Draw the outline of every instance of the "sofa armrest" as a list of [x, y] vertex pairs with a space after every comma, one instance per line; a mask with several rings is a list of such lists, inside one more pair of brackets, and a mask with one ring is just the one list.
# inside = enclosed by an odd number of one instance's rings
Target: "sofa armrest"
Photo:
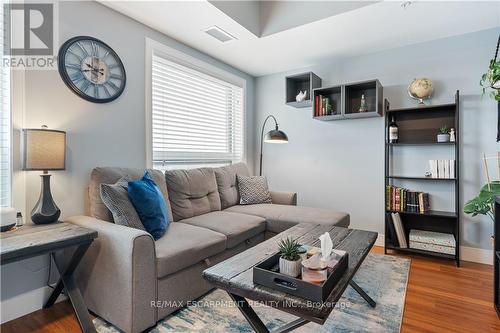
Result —
[[157, 281], [155, 244], [151, 235], [144, 231], [127, 227], [85, 216], [73, 216], [64, 221], [98, 231], [98, 237], [92, 244], [79, 265], [75, 275], [79, 287], [89, 309], [109, 322], [126, 332], [140, 332], [154, 325], [157, 320], [157, 312], [152, 303], [157, 300]]
[[297, 205], [297, 193], [291, 192], [282, 192], [270, 191], [271, 196], [271, 200], [273, 204], [292, 205]]

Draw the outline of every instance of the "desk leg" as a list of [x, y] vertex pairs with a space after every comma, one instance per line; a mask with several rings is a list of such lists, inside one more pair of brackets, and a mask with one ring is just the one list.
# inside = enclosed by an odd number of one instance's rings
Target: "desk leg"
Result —
[[45, 309], [53, 305], [64, 288], [65, 288], [79, 322], [81, 328], [84, 333], [90, 332], [95, 333], [96, 331], [91, 319], [89, 313], [82, 296], [73, 278], [73, 274], [84, 254], [85, 254], [91, 243], [91, 242], [79, 245], [65, 269], [63, 269], [53, 253], [52, 255], [58, 271], [60, 275], [60, 279], [48, 300], [44, 306]]

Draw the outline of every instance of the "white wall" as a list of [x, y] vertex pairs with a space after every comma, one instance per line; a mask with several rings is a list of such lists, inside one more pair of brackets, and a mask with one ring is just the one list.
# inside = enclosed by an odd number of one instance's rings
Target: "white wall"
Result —
[[[274, 114], [278, 119], [281, 129], [287, 133], [290, 141], [287, 145], [264, 145], [264, 174], [268, 177], [271, 189], [298, 191], [299, 204], [336, 209], [350, 213], [352, 227], [384, 233], [384, 118], [376, 118], [323, 122], [312, 119], [311, 108], [295, 109], [284, 104], [285, 88], [284, 77], [289, 74], [312, 70], [323, 79], [323, 86], [352, 82], [368, 79], [378, 78], [384, 87], [384, 97], [390, 101], [392, 108], [416, 105], [407, 95], [407, 85], [416, 77], [430, 77], [435, 83], [435, 95], [432, 100], [432, 104], [452, 102], [456, 90], [460, 90], [461, 134], [461, 204], [475, 196], [479, 188], [485, 181], [481, 167], [481, 157], [483, 152], [494, 156], [499, 147], [496, 143], [496, 103], [487, 98], [481, 99], [481, 90], [478, 84], [481, 74], [486, 70], [495, 48], [499, 30], [495, 29], [395, 49], [365, 56], [340, 60], [321, 60], [317, 66], [288, 72], [260, 77], [256, 80], [256, 122], [258, 128], [267, 114]], [[492, 232], [492, 222], [487, 218], [462, 216], [462, 245], [475, 248], [490, 249], [489, 237]], [[411, 176], [412, 171], [422, 175], [426, 172], [428, 156], [445, 156], [447, 151], [437, 151], [427, 148], [413, 148], [421, 150], [401, 156], [413, 170], [406, 169]], [[423, 188], [436, 192], [433, 208], [454, 209], [453, 202], [446, 199], [451, 192], [450, 184]], [[257, 145], [261, 129], [256, 128], [254, 133]], [[494, 176], [498, 179], [497, 168], [493, 163]], [[403, 184], [413, 188], [421, 184]]]
[[[184, 52], [244, 78], [247, 83], [247, 122], [249, 130], [253, 128], [254, 78], [205, 55], [114, 11], [95, 2], [59, 2], [59, 44], [76, 35], [87, 35], [101, 39], [115, 50], [124, 64], [127, 76], [127, 84], [124, 92], [117, 100], [106, 104], [90, 103], [78, 97], [67, 88], [56, 71], [27, 71], [25, 79], [24, 127], [40, 127], [43, 123], [52, 128], [67, 131], [67, 171], [52, 172], [52, 194], [62, 213], [62, 218], [83, 213], [86, 188], [92, 168], [99, 166], [145, 167], [145, 101], [144, 96], [145, 70], [145, 38], [147, 37]], [[48, 271], [48, 256], [43, 256], [1, 267], [1, 278], [2, 322], [32, 311], [41, 307]], [[14, 195], [25, 190], [26, 202], [25, 220], [29, 220], [29, 210], [35, 205], [40, 189], [39, 172], [22, 172], [17, 170], [15, 175], [26, 174], [26, 189], [14, 188]], [[250, 164], [254, 155], [253, 140], [249, 139], [246, 146]]]

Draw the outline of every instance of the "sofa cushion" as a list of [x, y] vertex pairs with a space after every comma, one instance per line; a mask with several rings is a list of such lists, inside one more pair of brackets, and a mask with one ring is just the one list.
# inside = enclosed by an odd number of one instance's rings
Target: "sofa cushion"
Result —
[[271, 195], [268, 189], [267, 180], [264, 176], [243, 176], [237, 175], [238, 182], [238, 186], [240, 197], [240, 204], [244, 205], [255, 204], [272, 203]]
[[228, 212], [217, 211], [182, 220], [179, 222], [206, 228], [223, 234], [227, 237], [227, 248], [232, 248], [249, 239], [265, 231], [266, 224], [264, 218], [257, 216]]
[[111, 212], [115, 223], [121, 225], [142, 230], [146, 230], [139, 217], [136, 210], [128, 196], [128, 179], [124, 177], [119, 180], [114, 184], [101, 184], [100, 189], [102, 201]]
[[220, 233], [207, 229], [188, 224], [180, 223], [171, 223], [164, 236], [155, 242], [157, 273], [159, 279], [163, 277], [199, 262], [205, 259], [226, 250], [226, 236]]
[[[95, 167], [91, 173], [91, 178], [89, 186], [89, 204], [90, 216], [102, 220], [112, 222], [113, 218], [110, 211], [103, 202], [100, 195], [100, 184], [115, 184], [120, 178], [125, 177], [132, 180], [142, 178], [146, 169], [123, 168], [113, 167]], [[147, 169], [154, 181], [160, 189], [167, 204], [169, 199], [167, 187], [164, 174], [160, 170]], [[169, 220], [173, 220], [171, 209], [168, 207]]]
[[271, 204], [257, 204], [255, 205], [241, 205], [233, 206], [223, 211], [233, 212], [259, 216], [265, 218], [267, 222], [267, 231], [274, 233], [279, 233], [298, 223], [305, 223], [328, 224], [344, 227], [348, 227], [350, 219], [348, 214], [332, 210], [326, 209], [298, 206]]
[[210, 168], [198, 168], [200, 169], [178, 170], [170, 170], [165, 173], [174, 221], [178, 221], [184, 219], [214, 211], [221, 211], [221, 205], [214, 170]]
[[163, 236], [170, 222], [167, 211], [167, 204], [164, 199], [159, 188], [155, 183], [147, 171], [141, 179], [128, 182], [128, 195], [140, 218], [142, 223], [147, 231], [156, 241]]
[[240, 199], [239, 194], [237, 183], [237, 175], [246, 176], [250, 176], [249, 171], [245, 163], [238, 163], [231, 165], [214, 169], [215, 174], [219, 193], [221, 202], [221, 209], [225, 209], [232, 206], [239, 204]]

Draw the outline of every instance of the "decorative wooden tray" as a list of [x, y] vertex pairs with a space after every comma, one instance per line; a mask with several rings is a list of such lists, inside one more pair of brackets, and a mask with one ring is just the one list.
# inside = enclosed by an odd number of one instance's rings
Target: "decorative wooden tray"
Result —
[[256, 265], [253, 269], [253, 283], [261, 285], [312, 301], [317, 302], [324, 302], [327, 298], [347, 268], [348, 266], [348, 254], [346, 253], [332, 272], [329, 272], [327, 279], [323, 284], [315, 284], [308, 282], [302, 280], [300, 276], [296, 278], [279, 273], [279, 254], [277, 253]]

